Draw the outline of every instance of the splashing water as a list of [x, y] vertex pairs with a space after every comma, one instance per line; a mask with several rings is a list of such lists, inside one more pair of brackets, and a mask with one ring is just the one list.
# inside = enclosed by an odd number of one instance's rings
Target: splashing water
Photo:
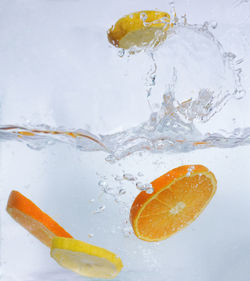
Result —
[[[145, 83], [148, 100], [152, 111], [148, 120], [132, 128], [112, 134], [97, 136], [86, 130], [72, 130], [53, 128], [46, 125], [29, 126], [21, 125], [0, 125], [0, 141], [15, 140], [26, 143], [30, 148], [39, 150], [46, 146], [59, 142], [75, 145], [81, 151], [104, 151], [108, 153], [106, 160], [111, 163], [132, 153], [139, 151], [148, 150], [154, 152], [182, 152], [213, 147], [226, 148], [250, 144], [250, 127], [236, 129], [230, 132], [201, 133], [196, 124], [209, 122], [214, 116], [224, 109], [229, 100], [237, 100], [243, 98], [245, 93], [241, 81], [241, 70], [239, 66], [241, 62], [233, 53], [225, 52], [222, 45], [214, 36], [211, 30], [216, 28], [217, 22], [206, 22], [202, 25], [192, 25], [187, 23], [186, 17], [178, 19], [173, 11], [172, 26], [168, 32], [166, 40], [153, 49], [149, 48], [145, 51], [152, 61], [151, 67], [147, 72]], [[124, 57], [125, 50], [119, 51], [119, 56]], [[203, 70], [205, 75], [196, 76]], [[132, 59], [131, 52], [128, 56]], [[189, 77], [184, 76], [189, 73]]]

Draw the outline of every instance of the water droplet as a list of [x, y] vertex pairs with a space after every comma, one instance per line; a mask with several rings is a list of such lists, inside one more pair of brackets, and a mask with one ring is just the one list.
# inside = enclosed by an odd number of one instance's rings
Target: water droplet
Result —
[[207, 31], [208, 30], [209, 22], [207, 21], [205, 21], [202, 26], [202, 30]]
[[120, 195], [119, 196], [115, 196], [114, 201], [115, 199], [115, 202], [119, 204], [121, 202]]
[[164, 141], [160, 140], [159, 140], [155, 142], [155, 147], [157, 150], [161, 150], [164, 149], [165, 145]]
[[147, 20], [147, 14], [145, 13], [140, 13], [140, 18], [143, 22], [145, 25], [145, 21]]
[[146, 189], [145, 185], [141, 182], [137, 182], [136, 185], [137, 189], [138, 189], [142, 191], [146, 190]]
[[111, 193], [109, 192], [113, 189], [109, 187], [107, 182], [103, 180], [100, 180], [98, 183], [99, 187], [101, 187], [103, 191], [103, 192], [107, 193]]
[[28, 143], [27, 146], [32, 149], [35, 150], [39, 151], [43, 149], [46, 145], [47, 144], [42, 142], [38, 143], [40, 142], [37, 142], [33, 143]]
[[136, 180], [136, 176], [135, 178], [132, 174], [128, 173], [124, 173], [126, 174], [123, 174], [123, 178], [126, 180], [131, 181], [135, 181]]
[[126, 194], [126, 190], [122, 188], [119, 190], [119, 195], [123, 195]]
[[104, 159], [111, 164], [115, 163], [116, 162], [116, 158], [112, 155], [109, 155]]
[[94, 235], [95, 234], [89, 233], [88, 236], [90, 238], [92, 238]]
[[145, 175], [141, 172], [138, 172], [137, 175], [139, 177], [143, 177]]
[[121, 57], [123, 57], [125, 53], [125, 50], [124, 49], [120, 49], [118, 52], [118, 56]]
[[94, 214], [101, 213], [106, 209], [106, 206], [105, 205], [98, 207], [94, 212]]
[[106, 181], [100, 180], [98, 183], [99, 186], [103, 188], [105, 188], [109, 185], [108, 184]]
[[145, 184], [145, 186], [144, 184], [145, 188], [147, 194], [152, 194], [154, 191], [152, 184], [148, 183], [150, 184]]
[[234, 94], [235, 94], [235, 98], [237, 99], [241, 99], [245, 96], [246, 92], [244, 89], [237, 89]]
[[193, 166], [192, 166], [188, 168], [188, 171], [186, 175], [188, 178], [191, 174], [191, 173], [195, 167]]
[[122, 181], [123, 179], [124, 178], [118, 175], [117, 175], [113, 178], [117, 181]]
[[211, 28], [216, 29], [218, 24], [216, 21], [211, 21], [210, 24]]
[[150, 188], [146, 190], [147, 195], [148, 194], [152, 194], [154, 191], [154, 189], [152, 188]]
[[126, 237], [130, 237], [132, 233], [132, 228], [127, 226], [123, 228], [122, 231], [124, 236]]
[[89, 200], [90, 203], [94, 203], [95, 201], [95, 199], [93, 198]]

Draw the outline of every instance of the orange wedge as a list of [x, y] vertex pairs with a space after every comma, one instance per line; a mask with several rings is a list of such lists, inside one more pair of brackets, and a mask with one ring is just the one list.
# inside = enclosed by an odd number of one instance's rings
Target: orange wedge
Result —
[[7, 211], [14, 220], [16, 221], [48, 247], [51, 247], [52, 239], [56, 236], [72, 238], [72, 236], [68, 233], [56, 222], [39, 208], [30, 200], [17, 191], [12, 191], [9, 197], [7, 205]]
[[143, 191], [138, 195], [132, 205], [130, 212], [130, 219], [135, 235], [139, 238], [146, 241], [159, 241], [167, 238], [187, 226], [197, 218], [207, 205], [212, 198], [217, 188], [217, 182], [214, 174], [205, 167], [201, 165], [186, 165], [174, 169], [163, 175], [152, 182], [153, 189], [155, 190], [150, 195]]
[[150, 45], [154, 47], [161, 42], [166, 39], [166, 32], [169, 28], [170, 24], [170, 16], [168, 13], [159, 11], [141, 11], [132, 13], [121, 18], [108, 30], [108, 39], [110, 43], [117, 47], [125, 49], [129, 49], [133, 47], [141, 48]]

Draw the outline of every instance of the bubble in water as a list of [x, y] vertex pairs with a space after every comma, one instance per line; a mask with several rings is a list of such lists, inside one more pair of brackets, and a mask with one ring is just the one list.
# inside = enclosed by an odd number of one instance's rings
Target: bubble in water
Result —
[[104, 188], [108, 187], [108, 183], [106, 181], [100, 180], [98, 183], [99, 186], [103, 188]]
[[138, 172], [137, 175], [139, 177], [143, 177], [145, 175], [141, 172]]
[[136, 185], [137, 189], [141, 190], [142, 191], [146, 190], [145, 189], [145, 185], [141, 182], [137, 182]]
[[145, 13], [140, 13], [140, 18], [143, 22], [144, 25], [146, 25], [146, 22], [145, 22], [147, 19], [147, 14]]
[[119, 49], [118, 51], [118, 55], [119, 57], [123, 57], [125, 53], [125, 50], [123, 49]]
[[108, 163], [112, 164], [116, 162], [116, 158], [112, 155], [108, 155], [105, 159]]
[[105, 207], [107, 206], [103, 205], [99, 207], [94, 211], [94, 214], [101, 213], [107, 208]]
[[160, 140], [159, 140], [155, 142], [155, 149], [160, 150], [161, 150], [165, 148], [165, 144], [164, 141]]
[[188, 168], [188, 171], [186, 175], [188, 178], [190, 176], [192, 171], [193, 171], [194, 167], [195, 166], [192, 166]]
[[46, 141], [47, 142], [41, 142], [43, 141], [39, 142], [38, 141], [33, 143], [28, 143], [27, 146], [32, 149], [35, 150], [39, 151], [46, 147], [46, 145], [50, 144]]
[[154, 191], [152, 184], [145, 184], [145, 189], [147, 194], [152, 194]]
[[117, 175], [114, 177], [115, 181], [122, 181], [123, 179], [124, 178], [118, 175]]
[[216, 29], [218, 25], [219, 24], [215, 21], [211, 21], [210, 24], [211, 28]]
[[126, 174], [123, 174], [123, 178], [126, 180], [131, 181], [135, 181], [136, 180], [136, 176], [135, 178], [132, 174], [128, 173], [124, 173]]
[[154, 192], [154, 190], [152, 184], [148, 183], [144, 184], [141, 182], [137, 182], [136, 185], [137, 189], [139, 189], [141, 191], [146, 191], [146, 193], [150, 194]]
[[132, 227], [128, 225], [127, 225], [122, 228], [122, 232], [125, 238], [126, 237], [127, 238], [131, 236], [133, 232]]
[[100, 180], [98, 183], [99, 187], [101, 187], [103, 191], [103, 192], [107, 193], [111, 193], [109, 192], [113, 189], [111, 188], [110, 188], [107, 182], [103, 180]]
[[122, 189], [119, 189], [119, 195], [123, 195], [126, 194], [126, 190], [124, 188], [120, 188]]

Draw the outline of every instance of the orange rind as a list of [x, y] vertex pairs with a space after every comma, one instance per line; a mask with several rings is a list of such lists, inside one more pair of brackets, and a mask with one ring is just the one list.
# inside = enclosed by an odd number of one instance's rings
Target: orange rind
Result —
[[186, 165], [174, 169], [163, 175], [152, 182], [153, 192], [152, 194], [147, 194], [144, 190], [137, 196], [132, 205], [130, 212], [130, 219], [135, 235], [141, 239], [149, 242], [164, 240], [187, 226], [195, 220], [206, 207], [214, 195], [217, 187], [217, 182], [214, 174], [205, 167], [201, 165]]
[[55, 236], [65, 237], [72, 238], [72, 236], [67, 232], [55, 221], [38, 207], [34, 203], [19, 192], [17, 191], [12, 191], [9, 197], [6, 210], [13, 219], [21, 225], [27, 230], [44, 244], [49, 247], [51, 246], [52, 240]]

